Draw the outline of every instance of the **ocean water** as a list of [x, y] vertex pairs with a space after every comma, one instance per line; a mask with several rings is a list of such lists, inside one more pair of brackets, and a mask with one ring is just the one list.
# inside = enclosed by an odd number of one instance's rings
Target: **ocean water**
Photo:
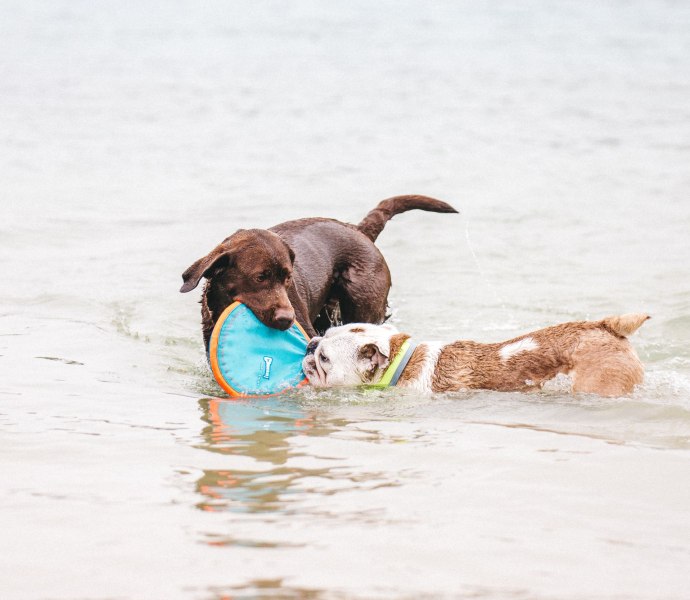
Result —
[[[686, 599], [690, 581], [690, 4], [672, 1], [548, 2], [116, 2], [0, 1], [0, 557], [0, 598], [14, 600], [453, 598], [565, 600]], [[496, 341], [557, 322], [645, 310], [654, 317], [631, 339], [647, 369], [645, 383], [628, 399], [570, 396], [559, 383], [535, 394], [477, 392], [421, 397], [409, 393], [306, 390], [267, 400], [229, 401], [204, 366], [198, 292], [178, 294], [182, 270], [235, 230], [315, 215], [357, 222], [381, 199], [401, 193], [423, 193], [451, 202], [461, 215], [409, 212], [390, 221], [378, 242], [393, 272], [392, 323], [420, 339]]]

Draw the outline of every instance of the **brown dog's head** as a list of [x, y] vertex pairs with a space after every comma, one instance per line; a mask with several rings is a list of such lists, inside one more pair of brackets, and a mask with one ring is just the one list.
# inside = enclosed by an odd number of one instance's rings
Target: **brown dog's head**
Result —
[[235, 300], [246, 304], [260, 321], [270, 327], [281, 330], [287, 330], [294, 321], [295, 313], [287, 295], [287, 287], [291, 278], [295, 254], [278, 235], [267, 230], [252, 229], [239, 231], [227, 238], [207, 255], [194, 262], [182, 275], [184, 283], [179, 292], [186, 293], [196, 288], [202, 276], [207, 279], [206, 299], [215, 321], [223, 309]]

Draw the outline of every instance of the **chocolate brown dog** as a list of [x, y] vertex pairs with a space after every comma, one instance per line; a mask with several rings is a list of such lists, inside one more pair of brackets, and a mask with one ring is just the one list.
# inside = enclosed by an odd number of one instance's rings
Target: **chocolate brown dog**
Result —
[[285, 222], [266, 230], [260, 229], [240, 230], [227, 238], [209, 253], [192, 264], [182, 275], [184, 283], [180, 290], [184, 293], [196, 288], [201, 278], [206, 278], [201, 304], [203, 338], [207, 349], [214, 325], [226, 307], [236, 300], [246, 304], [264, 325], [281, 330], [288, 329], [296, 318], [310, 336], [326, 330], [334, 319], [324, 309], [338, 310], [341, 323], [363, 322], [381, 323], [386, 319], [387, 298], [391, 283], [390, 272], [382, 255], [374, 243], [387, 222], [395, 215], [414, 209], [443, 213], [457, 213], [448, 203], [423, 196], [405, 195], [383, 200], [357, 226], [332, 219], [309, 218]]

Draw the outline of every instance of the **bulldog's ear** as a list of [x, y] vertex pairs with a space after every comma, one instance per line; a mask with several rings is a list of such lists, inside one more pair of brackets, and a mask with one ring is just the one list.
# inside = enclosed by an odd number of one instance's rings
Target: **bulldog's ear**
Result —
[[221, 244], [204, 257], [197, 260], [188, 268], [183, 272], [182, 277], [184, 282], [180, 290], [181, 293], [186, 293], [196, 288], [201, 278], [205, 277], [208, 279], [212, 271], [218, 268], [230, 266], [234, 258], [234, 253], [232, 248], [228, 248], [226, 244]]
[[385, 352], [388, 352], [375, 343], [370, 343], [361, 347], [359, 351], [360, 356], [362, 359], [370, 361], [370, 368], [372, 371], [384, 367], [388, 364], [389, 359]]

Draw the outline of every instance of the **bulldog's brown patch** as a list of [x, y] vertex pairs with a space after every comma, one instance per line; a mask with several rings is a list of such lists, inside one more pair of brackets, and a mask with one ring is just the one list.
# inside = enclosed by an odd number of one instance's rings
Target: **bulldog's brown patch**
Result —
[[492, 381], [492, 374], [486, 373], [485, 369], [491, 366], [490, 354], [497, 355], [499, 344], [483, 344], [467, 341], [461, 341], [444, 346], [440, 351], [432, 378], [432, 391], [436, 392], [453, 391], [466, 388], [482, 388], [482, 380]]
[[390, 339], [390, 347], [388, 359], [390, 363], [395, 359], [405, 341], [410, 338], [409, 334], [402, 333], [398, 333], [393, 335]]
[[427, 347], [423, 345], [419, 345], [414, 351], [400, 377], [398, 383], [401, 384], [419, 379], [421, 376], [427, 359], [428, 353]]
[[[615, 396], [630, 393], [634, 386], [642, 382], [643, 368], [634, 350], [625, 336], [633, 332], [647, 319], [647, 315], [624, 315], [593, 322], [570, 322], [539, 330], [501, 343], [485, 344], [469, 341], [460, 341], [444, 346], [440, 353], [432, 379], [432, 390], [436, 392], [453, 391], [466, 388], [506, 391], [524, 391], [538, 387], [562, 372], [573, 376], [573, 391], [593, 393], [606, 396]], [[502, 353], [502, 349], [508, 346], [513, 350], [516, 344], [527, 340], [522, 349]]]

